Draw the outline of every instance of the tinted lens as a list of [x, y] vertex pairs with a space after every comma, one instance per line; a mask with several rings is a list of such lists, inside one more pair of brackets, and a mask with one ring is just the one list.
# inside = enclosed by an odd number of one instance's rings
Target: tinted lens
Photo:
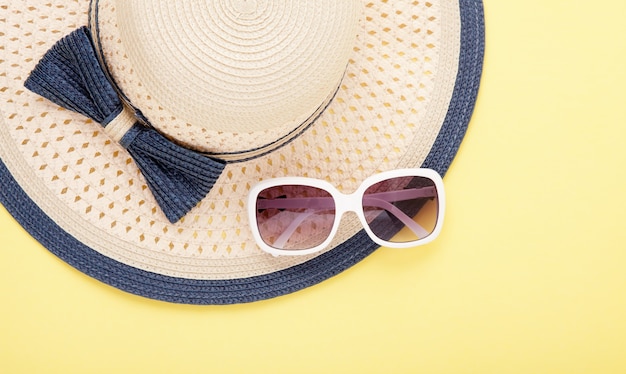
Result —
[[315, 187], [300, 185], [283, 185], [265, 189], [258, 195], [256, 203], [256, 215], [257, 223], [262, 240], [271, 247], [284, 250], [303, 250], [315, 247], [323, 243], [331, 233], [335, 218], [335, 201], [329, 192]]
[[422, 239], [433, 233], [437, 221], [439, 205], [437, 191], [434, 181], [429, 178], [410, 176], [389, 179], [375, 184], [366, 190], [363, 197], [363, 204], [364, 214], [370, 228], [376, 236], [386, 241], [396, 243], [406, 243]]

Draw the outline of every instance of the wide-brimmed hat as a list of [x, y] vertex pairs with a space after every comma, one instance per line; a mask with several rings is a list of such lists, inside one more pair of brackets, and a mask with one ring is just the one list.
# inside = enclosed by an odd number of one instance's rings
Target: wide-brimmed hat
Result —
[[445, 174], [465, 134], [478, 92], [484, 46], [482, 2], [478, 0], [385, 1], [335, 0], [297, 1], [249, 0], [190, 1], [143, 0], [39, 1], [0, 0], [0, 201], [24, 228], [54, 254], [84, 273], [120, 289], [154, 299], [191, 304], [226, 304], [248, 302], [279, 296], [314, 285], [354, 265], [379, 247], [365, 234], [356, 216], [345, 216], [330, 248], [308, 256], [272, 256], [258, 249], [248, 224], [246, 200], [250, 188], [263, 179], [287, 176], [304, 176], [325, 180], [344, 193], [354, 191], [368, 176], [393, 169], [423, 167]]

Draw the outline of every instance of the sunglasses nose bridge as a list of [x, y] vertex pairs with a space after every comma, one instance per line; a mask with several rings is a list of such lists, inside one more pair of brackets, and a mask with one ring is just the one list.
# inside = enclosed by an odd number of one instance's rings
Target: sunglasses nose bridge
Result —
[[339, 218], [345, 213], [349, 212], [353, 212], [357, 214], [361, 209], [361, 193], [355, 192], [350, 194], [346, 194], [338, 192], [335, 197], [336, 203], [336, 207], [337, 217]]
[[335, 231], [331, 236], [335, 236], [336, 232], [340, 226], [345, 227], [351, 227], [362, 226], [362, 221], [360, 218], [362, 209], [361, 194], [357, 192], [345, 194], [335, 190], [333, 194], [333, 197], [335, 201], [335, 220], [336, 218], [335, 227], [336, 227]]

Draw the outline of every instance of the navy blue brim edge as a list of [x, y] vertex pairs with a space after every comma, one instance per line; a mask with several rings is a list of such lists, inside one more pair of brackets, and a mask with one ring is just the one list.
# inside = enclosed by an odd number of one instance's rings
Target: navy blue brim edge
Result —
[[[305, 263], [280, 271], [260, 276], [230, 280], [198, 280], [170, 277], [138, 269], [113, 260], [88, 247], [63, 230], [35, 204], [14, 179], [4, 163], [0, 159], [0, 201], [14, 218], [37, 240], [51, 252], [76, 269], [102, 282], [127, 292], [152, 299], [185, 304], [214, 305], [245, 303], [277, 297], [309, 287], [338, 274], [359, 262], [378, 248], [362, 230], [340, 246]], [[444, 175], [458, 150], [465, 133], [474, 108], [480, 82], [484, 52], [484, 18], [482, 0], [460, 0], [461, 20], [461, 38], [460, 63], [454, 90], [445, 121], [432, 149], [422, 166], [434, 169]]]

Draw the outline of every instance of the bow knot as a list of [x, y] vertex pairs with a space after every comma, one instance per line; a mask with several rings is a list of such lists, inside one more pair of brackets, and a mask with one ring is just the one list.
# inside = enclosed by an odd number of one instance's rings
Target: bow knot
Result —
[[127, 149], [145, 178], [146, 182], [167, 218], [173, 223], [178, 221], [203, 199], [213, 186], [225, 167], [225, 161], [210, 158], [180, 146], [167, 139], [153, 128], [141, 125], [132, 113], [123, 104], [99, 63], [88, 28], [81, 27], [60, 40], [46, 53], [25, 82], [25, 87], [65, 108], [79, 113], [101, 124], [107, 134]]
[[106, 125], [104, 126], [104, 130], [111, 138], [117, 142], [120, 142], [124, 136], [137, 122], [135, 116], [128, 109], [124, 108], [118, 113], [120, 114], [113, 113], [111, 120], [105, 121]]

